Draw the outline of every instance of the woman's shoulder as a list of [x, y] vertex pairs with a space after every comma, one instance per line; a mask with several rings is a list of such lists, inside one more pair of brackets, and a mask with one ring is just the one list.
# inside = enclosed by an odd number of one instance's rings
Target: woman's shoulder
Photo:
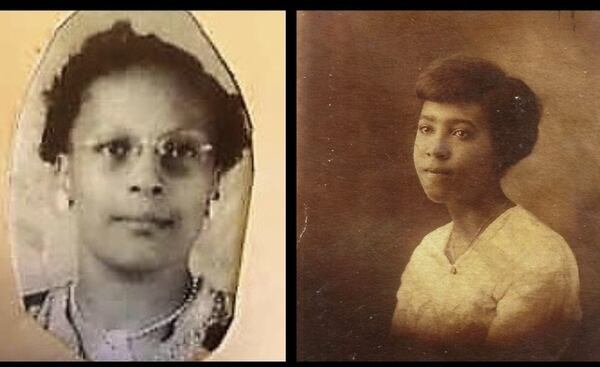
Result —
[[234, 297], [233, 293], [221, 288], [216, 287], [208, 282], [203, 278], [199, 278], [199, 285], [195, 296], [186, 311], [177, 323], [178, 334], [185, 338], [191, 337], [195, 339], [191, 344], [201, 344], [203, 348], [209, 351], [213, 351], [220, 344], [226, 333], [232, 320], [233, 315]]
[[538, 268], [545, 271], [555, 271], [561, 268], [577, 266], [571, 248], [563, 237], [544, 223], [532, 213], [522, 207], [517, 205], [509, 210], [504, 223], [496, 236], [501, 241], [502, 245], [503, 251], [513, 254], [513, 257], [526, 264], [528, 268]]
[[518, 205], [508, 210], [505, 222], [502, 228], [502, 232], [511, 237], [521, 246], [525, 245], [551, 249], [558, 247], [568, 247], [568, 244], [562, 236], [540, 220], [536, 215]]
[[207, 326], [204, 345], [208, 350], [212, 350], [216, 349], [225, 335], [229, 327], [233, 317], [233, 301], [234, 303], [233, 293], [220, 289], [211, 288], [209, 291], [212, 302], [212, 307]]

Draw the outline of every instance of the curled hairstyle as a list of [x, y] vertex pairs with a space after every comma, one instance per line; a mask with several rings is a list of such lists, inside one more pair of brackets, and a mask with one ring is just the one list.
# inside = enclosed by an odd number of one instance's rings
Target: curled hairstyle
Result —
[[89, 86], [98, 78], [136, 66], [147, 67], [167, 72], [171, 76], [193, 97], [206, 101], [213, 110], [215, 118], [209, 125], [209, 134], [216, 149], [215, 165], [218, 171], [225, 172], [233, 166], [241, 159], [244, 149], [251, 147], [251, 135], [250, 126], [246, 120], [245, 109], [241, 97], [236, 94], [230, 94], [210, 75], [205, 71], [201, 63], [192, 55], [178, 47], [163, 41], [154, 35], [137, 35], [128, 21], [117, 21], [109, 30], [98, 33], [88, 38], [83, 45], [80, 52], [70, 57], [60, 74], [56, 76], [50, 89], [44, 92], [44, 99], [47, 109], [45, 119], [45, 125], [38, 151], [42, 160], [56, 165], [58, 155], [70, 153], [70, 135]]
[[542, 106], [536, 94], [522, 80], [509, 76], [495, 64], [487, 60], [472, 57], [460, 56], [453, 56], [448, 58], [438, 60], [431, 64], [418, 78], [416, 85], [416, 94], [421, 99], [441, 103], [475, 103], [481, 106], [487, 119], [492, 138], [492, 142], [498, 161], [498, 170], [503, 172], [531, 153], [536, 142], [538, 134], [538, 126], [542, 112]]

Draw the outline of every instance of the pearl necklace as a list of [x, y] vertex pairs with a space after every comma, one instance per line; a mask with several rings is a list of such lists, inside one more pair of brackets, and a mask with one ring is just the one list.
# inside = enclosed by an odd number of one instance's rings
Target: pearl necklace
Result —
[[123, 359], [131, 360], [135, 359], [132, 343], [134, 340], [138, 340], [174, 321], [187, 309], [189, 305], [195, 298], [199, 289], [200, 282], [200, 278], [194, 278], [192, 283], [182, 304], [173, 311], [159, 317], [149, 325], [138, 330], [107, 330], [97, 326], [85, 319], [75, 300], [75, 286], [72, 282], [69, 286], [69, 302], [73, 317], [73, 325], [78, 332], [79, 336], [86, 335], [100, 335], [102, 344], [90, 352], [111, 358], [111, 356], [119, 356]]

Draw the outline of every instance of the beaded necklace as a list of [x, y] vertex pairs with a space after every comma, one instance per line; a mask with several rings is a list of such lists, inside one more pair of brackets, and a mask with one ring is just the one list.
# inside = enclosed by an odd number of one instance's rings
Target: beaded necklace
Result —
[[107, 330], [96, 325], [85, 319], [75, 300], [75, 286], [72, 282], [69, 286], [69, 303], [73, 318], [73, 325], [82, 339], [88, 339], [86, 345], [88, 350], [86, 354], [95, 355], [94, 360], [101, 360], [105, 359], [116, 360], [136, 360], [136, 354], [134, 349], [133, 342], [141, 339], [171, 323], [175, 320], [187, 309], [189, 305], [195, 298], [199, 290], [200, 282], [200, 278], [194, 277], [192, 283], [187, 292], [181, 305], [174, 310], [164, 315], [158, 317], [148, 325], [138, 330]]

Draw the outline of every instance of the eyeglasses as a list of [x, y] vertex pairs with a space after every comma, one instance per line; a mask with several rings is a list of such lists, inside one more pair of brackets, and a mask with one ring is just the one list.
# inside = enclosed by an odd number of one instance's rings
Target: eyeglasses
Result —
[[141, 139], [125, 134], [74, 145], [89, 149], [113, 168], [127, 166], [134, 158], [140, 156], [146, 147], [150, 146], [156, 155], [161, 168], [167, 173], [180, 175], [197, 171], [208, 166], [212, 161], [214, 153], [214, 146], [206, 141], [206, 137], [197, 130], [178, 130], [162, 135], [152, 143], [147, 139]]

